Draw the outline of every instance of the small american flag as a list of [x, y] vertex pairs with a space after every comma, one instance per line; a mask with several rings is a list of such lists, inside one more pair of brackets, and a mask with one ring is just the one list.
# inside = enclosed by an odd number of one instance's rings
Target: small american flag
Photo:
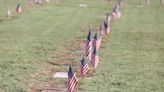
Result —
[[85, 50], [86, 54], [86, 55], [90, 62], [92, 54], [92, 32], [90, 30], [89, 33], [87, 37], [86, 48], [85, 46], [86, 52]]
[[92, 63], [95, 70], [96, 70], [97, 66], [99, 62], [99, 59], [98, 52], [95, 46], [94, 49], [91, 62]]
[[19, 13], [23, 12], [22, 11], [22, 9], [19, 2], [16, 8], [16, 12]]
[[89, 71], [89, 67], [86, 61], [86, 58], [84, 56], [82, 60], [81, 59], [81, 64], [80, 69], [81, 67], [80, 72], [81, 70], [81, 75], [84, 77], [87, 73]]
[[78, 78], [77, 80], [76, 74], [73, 73], [71, 66], [69, 67], [68, 76], [68, 88], [67, 92], [75, 92], [77, 83], [78, 83]]
[[93, 47], [97, 47], [97, 51], [98, 50], [101, 44], [101, 41], [100, 36], [97, 32], [94, 37], [93, 46]]
[[114, 18], [120, 18], [121, 16], [121, 1], [117, 1], [113, 9], [113, 13], [112, 14]]
[[106, 35], [110, 32], [110, 28], [108, 22], [108, 20], [105, 20], [104, 23], [104, 30]]

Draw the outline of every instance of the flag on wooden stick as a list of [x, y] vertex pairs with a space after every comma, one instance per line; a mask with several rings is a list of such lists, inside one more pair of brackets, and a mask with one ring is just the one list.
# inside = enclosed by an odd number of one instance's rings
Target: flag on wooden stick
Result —
[[93, 47], [92, 43], [93, 41], [92, 36], [92, 32], [90, 30], [87, 37], [86, 45], [85, 49], [86, 55], [89, 61], [91, 60], [92, 52], [92, 45]]
[[107, 20], [105, 20], [104, 23], [104, 27], [105, 35], [106, 35], [110, 32], [110, 28]]
[[83, 59], [81, 61], [80, 71], [82, 76], [85, 77], [87, 73], [89, 70], [89, 66], [86, 61], [86, 58], [84, 56]]
[[77, 83], [78, 83], [78, 77], [77, 79], [76, 75], [72, 70], [71, 66], [69, 67], [68, 76], [68, 88], [67, 92], [75, 92]]
[[95, 71], [99, 62], [99, 60], [98, 51], [96, 47], [94, 47], [94, 52], [93, 50], [92, 58], [91, 62], [94, 68]]
[[16, 12], [19, 13], [23, 12], [22, 11], [22, 9], [19, 2], [16, 8]]
[[113, 9], [113, 13], [112, 14], [115, 19], [122, 17], [121, 16], [121, 1], [117, 1]]
[[98, 51], [101, 44], [101, 39], [99, 34], [97, 32], [94, 37], [93, 46], [94, 47], [98, 47], [96, 48]]
[[109, 34], [110, 30], [109, 22], [107, 21], [110, 19], [106, 18], [102, 24], [100, 28], [100, 32], [101, 36], [103, 36]]

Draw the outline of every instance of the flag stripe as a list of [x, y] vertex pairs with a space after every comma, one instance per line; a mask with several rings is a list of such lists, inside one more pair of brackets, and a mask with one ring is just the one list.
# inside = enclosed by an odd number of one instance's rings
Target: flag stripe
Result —
[[92, 50], [92, 41], [87, 41], [86, 44], [86, 55], [89, 60], [91, 60]]
[[74, 73], [73, 77], [68, 80], [68, 92], [73, 92], [75, 89], [76, 85], [78, 81], [77, 77], [76, 77]]
[[99, 62], [99, 58], [97, 54], [93, 53], [91, 62], [93, 65], [94, 69], [96, 69]]
[[73, 73], [71, 66], [70, 67], [68, 73], [68, 88], [67, 92], [74, 92], [75, 89], [78, 82], [78, 80], [76, 76], [77, 75]]
[[85, 76], [89, 69], [89, 67], [87, 63], [85, 66], [81, 65], [81, 73], [84, 77]]
[[93, 43], [93, 47], [94, 47], [98, 48], [96, 49], [99, 50], [101, 44], [101, 40], [99, 38], [98, 40], [94, 39]]

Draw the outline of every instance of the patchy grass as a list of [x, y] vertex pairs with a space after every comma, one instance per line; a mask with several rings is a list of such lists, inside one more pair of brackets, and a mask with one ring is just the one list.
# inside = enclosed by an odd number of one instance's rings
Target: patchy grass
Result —
[[[51, 4], [36, 5], [29, 7], [25, 1], [20, 1], [23, 10], [23, 14], [15, 14], [15, 8], [18, 2], [12, 1], [0, 0], [2, 6], [0, 6], [0, 46], [0, 86], [1, 91], [7, 90], [11, 88], [14, 89], [18, 89], [22, 88], [28, 90], [30, 87], [44, 85], [49, 79], [54, 80], [49, 76], [44, 75], [46, 74], [39, 74], [43, 71], [49, 70], [54, 67], [46, 62], [48, 62], [63, 57], [56, 57], [58, 53], [65, 53], [67, 49], [65, 49], [65, 45], [78, 37], [85, 37], [87, 33], [80, 30], [87, 30], [91, 23], [97, 20], [100, 20], [104, 18], [104, 13], [108, 11], [108, 4], [109, 4], [106, 0], [100, 1], [96, 0], [92, 1], [82, 0], [84, 1], [76, 0], [51, 0]], [[11, 8], [13, 18], [9, 22], [5, 16], [7, 10], [8, 4]], [[88, 7], [84, 8], [79, 7], [79, 3], [84, 3], [88, 4]], [[64, 67], [58, 67], [59, 70], [63, 68]], [[72, 43], [75, 44], [77, 43]]]
[[[82, 58], [82, 55], [75, 57], [71, 55], [76, 55], [74, 49], [68, 47], [73, 47], [77, 48], [78, 44], [80, 49], [84, 46], [78, 42], [77, 37], [83, 40], [86, 39], [87, 32], [90, 25], [93, 25], [98, 28], [103, 19], [106, 12], [111, 12], [114, 4], [114, 0], [110, 1], [106, 0], [51, 0], [51, 4], [36, 5], [30, 8], [25, 1], [20, 1], [23, 9], [24, 10], [22, 14], [16, 14], [15, 11], [16, 1], [8, 0], [0, 0], [0, 75], [0, 92], [23, 92], [28, 91], [32, 87], [42, 87], [48, 84], [61, 84], [65, 83], [66, 79], [52, 79], [51, 74], [55, 71], [66, 71], [68, 67], [62, 66], [53, 66], [47, 62], [56, 61], [60, 62], [64, 61], [77, 62]], [[112, 31], [108, 37], [104, 38], [103, 48], [100, 48], [100, 62], [97, 70], [94, 76], [90, 78], [86, 78], [84, 81], [80, 81], [79, 86], [84, 92], [118, 92], [122, 91], [129, 92], [162, 92], [164, 89], [164, 57], [164, 31], [163, 33], [164, 25], [163, 12], [164, 7], [159, 4], [158, 0], [154, 0], [148, 7], [142, 0], [126, 0], [123, 4], [123, 14], [122, 18], [113, 22], [112, 27]], [[13, 15], [12, 19], [9, 23], [5, 15], [8, 5], [13, 8], [11, 10]], [[85, 8], [77, 6], [82, 3], [86, 4], [89, 6]], [[71, 57], [64, 57], [65, 53], [69, 53]], [[137, 5], [143, 5], [143, 7], [137, 8]]]
[[164, 31], [163, 33], [164, 25], [163, 27], [164, 21], [163, 17], [164, 13], [160, 11], [163, 11], [164, 7], [159, 4], [158, 1], [154, 1], [150, 6], [143, 5], [143, 8], [137, 8], [136, 6], [141, 3], [136, 0], [130, 1], [132, 0], [126, 0], [123, 5], [123, 15], [121, 19], [114, 22], [111, 34], [106, 38], [107, 40], [103, 45], [106, 49], [100, 50], [100, 54], [101, 60], [96, 73], [94, 77], [86, 79], [82, 87], [85, 89], [85, 92], [141, 92], [162, 92], [164, 89], [164, 57], [163, 59], [164, 53]]

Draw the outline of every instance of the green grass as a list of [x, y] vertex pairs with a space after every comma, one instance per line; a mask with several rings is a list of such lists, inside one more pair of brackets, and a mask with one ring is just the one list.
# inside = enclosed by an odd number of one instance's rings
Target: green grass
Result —
[[141, 92], [163, 92], [164, 88], [164, 57], [163, 59], [164, 53], [164, 34], [163, 30], [164, 28], [163, 23], [164, 25], [164, 18], [163, 20], [164, 13], [160, 11], [164, 10], [164, 7], [160, 5], [157, 1], [153, 3], [149, 6], [145, 6], [142, 8], [136, 8], [136, 5], [140, 3], [138, 2], [131, 2], [127, 0], [127, 1], [124, 2], [123, 11], [123, 15], [121, 19], [113, 23], [113, 30], [107, 39], [109, 39], [102, 45], [107, 48], [100, 51], [100, 56], [101, 60], [94, 78], [89, 78], [85, 81], [84, 86], [86, 90], [85, 92]]
[[[90, 25], [93, 25], [98, 28], [100, 24], [104, 18], [105, 12], [111, 12], [112, 8], [114, 4], [114, 0], [110, 2], [106, 0], [51, 0], [51, 4], [44, 4], [40, 6], [36, 5], [32, 7], [28, 6], [25, 1], [20, 1], [24, 11], [22, 14], [15, 14], [15, 7], [18, 2], [11, 0], [0, 0], [0, 70], [0, 91], [13, 92], [20, 92], [29, 91], [29, 88], [37, 85], [41, 86], [49, 81], [58, 82], [65, 82], [65, 80], [52, 79], [50, 76], [38, 75], [41, 72], [51, 68], [56, 67], [46, 63], [48, 62], [62, 57], [54, 57], [58, 54], [68, 51], [65, 47], [66, 45], [74, 40], [78, 37], [82, 37], [82, 39], [86, 39], [87, 32]], [[142, 0], [124, 0], [122, 12], [123, 12], [123, 16], [118, 20], [114, 21], [112, 25], [112, 31], [108, 37], [104, 38], [105, 42], [101, 45], [105, 48], [100, 48], [100, 62], [97, 70], [94, 77], [88, 78], [81, 82], [80, 88], [85, 89], [81, 91], [88, 92], [162, 92], [164, 89], [164, 33], [164, 25], [163, 12], [164, 6], [159, 4], [158, 0], [154, 0], [149, 6], [146, 5], [142, 8], [135, 7], [139, 4], [144, 4]], [[8, 4], [12, 9], [13, 17], [10, 23], [5, 16]], [[77, 5], [81, 3], [89, 4], [87, 8], [82, 8]], [[86, 32], [82, 32], [81, 30], [86, 30]], [[64, 67], [58, 67], [61, 69]]]

